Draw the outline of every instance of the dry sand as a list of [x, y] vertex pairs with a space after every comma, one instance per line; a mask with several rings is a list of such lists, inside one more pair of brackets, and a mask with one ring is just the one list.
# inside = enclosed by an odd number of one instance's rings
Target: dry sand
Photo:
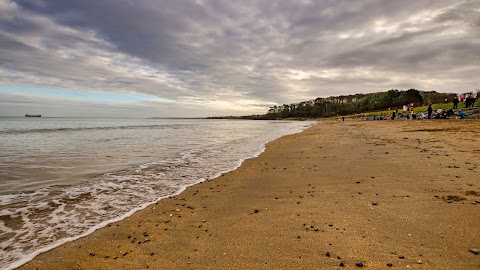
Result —
[[178, 196], [163, 200], [121, 222], [115, 223], [88, 236], [40, 255], [20, 269], [282, 269], [335, 269], [363, 267], [373, 269], [400, 269], [480, 269], [480, 257], [469, 250], [480, 246], [480, 120], [431, 120], [427, 121], [349, 121], [342, 123], [324, 121], [301, 133], [281, 138], [267, 145], [267, 149], [260, 157], [248, 160], [238, 169], [223, 176], [191, 187]]

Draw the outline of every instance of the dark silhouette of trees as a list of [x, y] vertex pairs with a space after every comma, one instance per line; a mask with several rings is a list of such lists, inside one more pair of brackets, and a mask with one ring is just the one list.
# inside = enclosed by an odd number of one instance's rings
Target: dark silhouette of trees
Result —
[[327, 117], [339, 115], [344, 115], [389, 109], [402, 108], [403, 105], [407, 105], [414, 104], [415, 107], [432, 103], [438, 103], [446, 101], [444, 100], [452, 101], [455, 94], [445, 93], [438, 93], [434, 91], [429, 92], [421, 91], [415, 89], [403, 90], [392, 89], [388, 91], [368, 94], [359, 94], [343, 96], [339, 96], [324, 98], [317, 98], [314, 100], [301, 102], [297, 104], [285, 104], [282, 106], [275, 106], [265, 115], [261, 117], [264, 119], [289, 118], [310, 118]]

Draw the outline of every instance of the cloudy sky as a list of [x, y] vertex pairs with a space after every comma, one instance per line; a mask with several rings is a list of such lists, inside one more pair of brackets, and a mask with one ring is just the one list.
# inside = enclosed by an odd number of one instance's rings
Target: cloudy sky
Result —
[[465, 92], [480, 88], [480, 0], [364, 0], [360, 1], [342, 0], [234, 0], [0, 0], [0, 116], [22, 115], [28, 112], [52, 116], [86, 116], [167, 117], [263, 114], [273, 105], [298, 102], [318, 97], [413, 88], [443, 92]]

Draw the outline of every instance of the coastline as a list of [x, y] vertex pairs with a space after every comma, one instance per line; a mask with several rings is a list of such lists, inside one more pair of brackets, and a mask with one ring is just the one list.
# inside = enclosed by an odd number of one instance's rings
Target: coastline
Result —
[[479, 220], [480, 208], [479, 158], [480, 152], [478, 136], [480, 120], [447, 121], [349, 121], [341, 123], [323, 121], [299, 133], [285, 136], [267, 144], [266, 150], [256, 158], [248, 159], [237, 169], [212, 180], [191, 186], [178, 195], [149, 206], [125, 219], [98, 230], [89, 235], [41, 254], [18, 269], [137, 269], [142, 268], [161, 269], [257, 269], [261, 267], [276, 269], [320, 269], [338, 267], [354, 267], [358, 263], [374, 268], [385, 268], [390, 262], [393, 266], [423, 269], [441, 268], [456, 269], [478, 269], [480, 258], [468, 250], [480, 246]]

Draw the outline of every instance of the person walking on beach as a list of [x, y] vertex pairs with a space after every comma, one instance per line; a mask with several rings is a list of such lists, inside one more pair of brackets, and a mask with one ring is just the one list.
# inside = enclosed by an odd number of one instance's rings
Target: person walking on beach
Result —
[[397, 111], [396, 110], [392, 112], [391, 120], [395, 120], [396, 115]]
[[429, 104], [427, 110], [428, 119], [431, 119], [432, 112], [433, 112], [432, 106], [433, 105]]
[[455, 109], [459, 108], [458, 107], [459, 100], [457, 96], [456, 96], [453, 101], [453, 108]]

